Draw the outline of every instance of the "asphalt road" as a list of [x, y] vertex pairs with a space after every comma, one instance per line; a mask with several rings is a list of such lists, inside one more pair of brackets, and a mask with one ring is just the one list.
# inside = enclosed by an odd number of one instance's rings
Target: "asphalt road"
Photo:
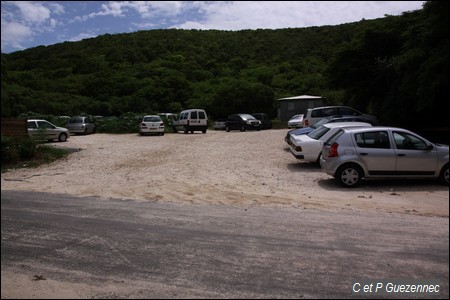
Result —
[[367, 213], [349, 210], [328, 211], [293, 208], [181, 204], [177, 203], [79, 197], [33, 192], [1, 191], [1, 260], [2, 276], [7, 276], [9, 272], [20, 273], [31, 277], [35, 274], [67, 284], [83, 284], [89, 288], [78, 293], [79, 297], [104, 298], [341, 298], [351, 298], [353, 282], [365, 279], [437, 279], [442, 283], [439, 298], [448, 298], [449, 264], [449, 219], [445, 218], [386, 213]]

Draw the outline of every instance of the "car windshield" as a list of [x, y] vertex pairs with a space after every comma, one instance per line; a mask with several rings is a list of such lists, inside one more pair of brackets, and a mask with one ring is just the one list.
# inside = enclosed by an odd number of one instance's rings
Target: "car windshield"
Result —
[[143, 122], [161, 122], [161, 118], [157, 116], [147, 116], [149, 117], [144, 117]]
[[240, 115], [243, 120], [254, 120], [256, 119], [252, 116], [248, 114], [242, 114]]
[[311, 132], [306, 135], [316, 140], [320, 139], [320, 138], [330, 130], [331, 129], [325, 126], [320, 126]]

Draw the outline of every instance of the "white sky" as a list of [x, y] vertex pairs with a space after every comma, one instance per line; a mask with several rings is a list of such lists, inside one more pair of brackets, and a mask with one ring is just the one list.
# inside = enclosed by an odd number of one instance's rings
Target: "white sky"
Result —
[[335, 25], [369, 19], [381, 18], [387, 15], [399, 15], [405, 12], [421, 9], [424, 1], [262, 1], [108, 1], [1, 1], [1, 49], [4, 54], [41, 45], [49, 45], [66, 41], [75, 41], [104, 34], [124, 33], [142, 30], [171, 28], [236, 30], [247, 29], [271, 29]]

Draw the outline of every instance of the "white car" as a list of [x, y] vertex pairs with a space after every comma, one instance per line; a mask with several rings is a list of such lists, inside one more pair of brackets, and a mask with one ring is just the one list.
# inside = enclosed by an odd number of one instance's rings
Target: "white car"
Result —
[[355, 187], [365, 178], [439, 178], [447, 187], [449, 183], [449, 145], [435, 144], [416, 134], [406, 129], [391, 127], [372, 127], [370, 128], [343, 128], [325, 142], [322, 150], [323, 154], [320, 160], [322, 170], [336, 179], [343, 187]]
[[160, 116], [156, 115], [145, 115], [139, 125], [139, 133], [140, 135], [151, 134], [155, 134], [164, 135], [164, 131], [165, 127], [163, 122]]
[[296, 114], [298, 115], [294, 115], [288, 122], [288, 128], [296, 128], [303, 127], [303, 122], [304, 114]]
[[311, 132], [307, 134], [301, 135], [291, 135], [291, 139], [290, 150], [294, 157], [298, 159], [310, 162], [315, 162], [319, 163], [323, 144], [329, 138], [338, 131], [339, 128], [346, 127], [368, 127], [373, 126], [369, 123], [361, 122], [337, 122], [335, 123], [328, 123], [320, 126]]
[[70, 133], [67, 128], [59, 127], [45, 120], [37, 119], [29, 119], [27, 122], [28, 130], [28, 134], [36, 139], [41, 140], [45, 140], [52, 141], [57, 138], [61, 142], [65, 142], [70, 137]]

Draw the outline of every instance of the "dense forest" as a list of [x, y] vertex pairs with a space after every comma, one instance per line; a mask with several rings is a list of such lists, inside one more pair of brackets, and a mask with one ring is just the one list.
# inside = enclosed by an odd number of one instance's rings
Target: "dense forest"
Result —
[[66, 42], [49, 46], [43, 46], [1, 55], [1, 117], [19, 116], [29, 113], [64, 115], [84, 114], [108, 116], [119, 116], [128, 112], [139, 113], [178, 112], [185, 108], [205, 108], [212, 118], [219, 118], [235, 112], [267, 112], [273, 119], [277, 116], [278, 98], [307, 94], [324, 96], [329, 104], [345, 104], [365, 112], [375, 114], [383, 124], [414, 128], [421, 127], [448, 127], [444, 100], [448, 98], [449, 45], [448, 32], [448, 2], [428, 1], [420, 10], [374, 20], [366, 20], [342, 25], [271, 30], [264, 29], [233, 31], [205, 30], [153, 30], [124, 34], [104, 35], [76, 42]]

